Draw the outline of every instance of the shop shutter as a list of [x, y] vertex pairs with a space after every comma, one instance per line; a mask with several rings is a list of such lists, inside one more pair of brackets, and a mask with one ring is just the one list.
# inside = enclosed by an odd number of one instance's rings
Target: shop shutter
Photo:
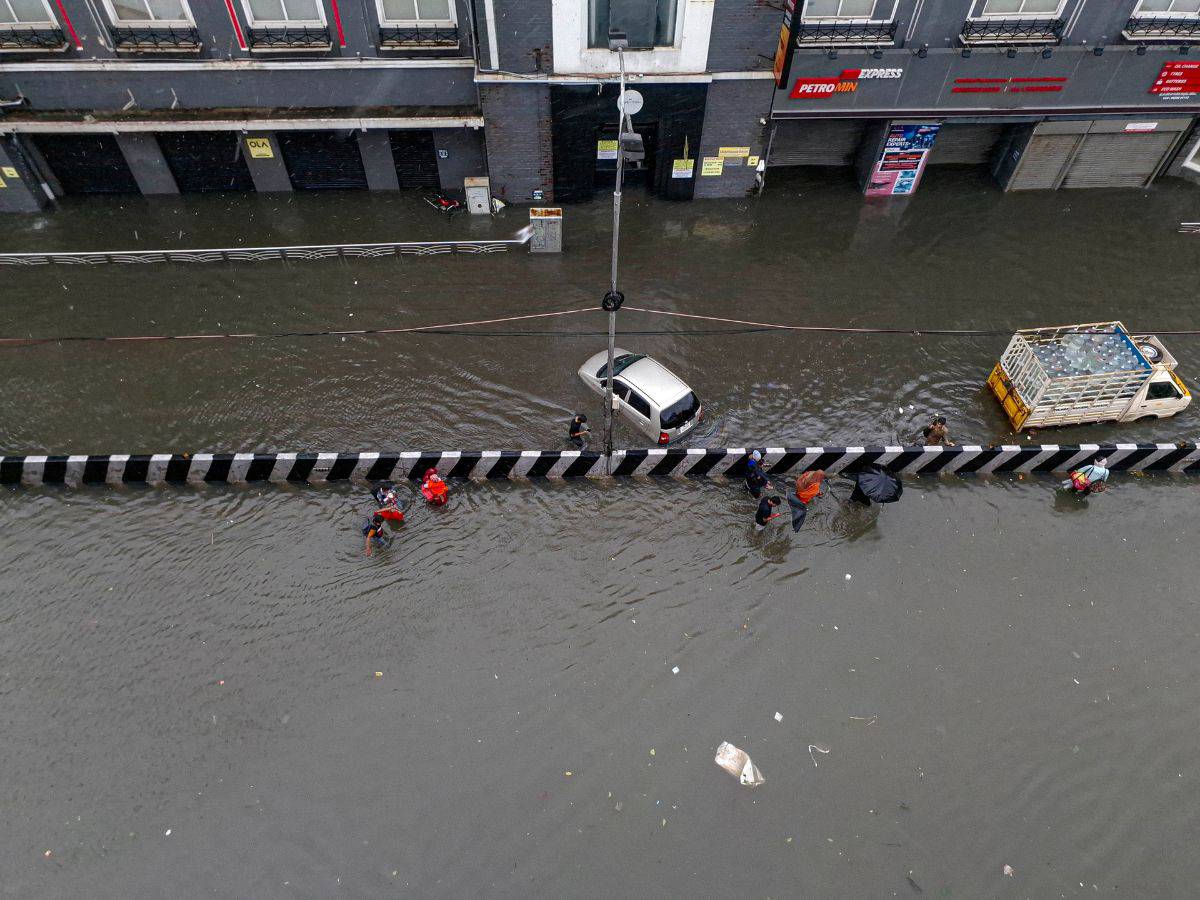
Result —
[[837, 119], [833, 120], [784, 120], [779, 122], [772, 141], [768, 165], [773, 166], [847, 166], [851, 165], [866, 128], [866, 120]]
[[1145, 133], [1093, 133], [1086, 136], [1062, 184], [1066, 188], [1141, 187], [1149, 183], [1165, 156], [1173, 148], [1179, 132], [1163, 130]]
[[160, 148], [181, 193], [194, 193], [224, 191], [254, 191], [254, 184], [244, 156], [238, 134], [230, 131], [181, 131], [159, 133], [157, 136]]
[[366, 189], [368, 185], [359, 147], [354, 132], [340, 131], [282, 131], [275, 133], [292, 186], [297, 190]]
[[1080, 134], [1035, 134], [1031, 138], [1006, 188], [1010, 191], [1052, 189], [1057, 188], [1063, 171], [1081, 138]]
[[37, 134], [32, 136], [34, 143], [66, 194], [126, 193], [137, 194], [140, 190], [114, 137], [106, 134]]
[[438, 190], [441, 186], [432, 131], [427, 130], [392, 130], [390, 134], [390, 142], [400, 189], [417, 188]]
[[952, 123], [942, 124], [928, 158], [928, 164], [984, 165], [990, 163], [992, 155], [997, 145], [1005, 135], [1007, 126], [1002, 124]]

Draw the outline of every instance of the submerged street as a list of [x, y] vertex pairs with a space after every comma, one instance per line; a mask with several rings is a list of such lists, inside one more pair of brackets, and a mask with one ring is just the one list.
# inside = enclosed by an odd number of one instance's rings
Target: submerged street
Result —
[[[880, 508], [845, 507], [846, 482], [818, 501], [803, 530], [754, 531], [746, 491], [724, 480], [452, 484], [449, 506], [414, 509], [390, 545], [365, 558], [359, 525], [372, 506], [366, 485], [35, 489], [0, 491], [6, 538], [0, 600], [5, 782], [6, 896], [128, 897], [205, 894], [233, 897], [740, 895], [767, 896], [1188, 896], [1200, 870], [1190, 850], [1196, 785], [1197, 561], [1190, 538], [1200, 486], [1193, 478], [1115, 474], [1109, 493], [1081, 501], [1056, 494], [1057, 479], [1026, 476], [908, 479], [903, 502]], [[944, 414], [956, 443], [1021, 443], [983, 383], [1015, 328], [1110, 320], [1163, 337], [1190, 389], [1200, 384], [1200, 336], [1165, 333], [1200, 329], [1194, 298], [1200, 237], [1176, 232], [1196, 217], [1196, 189], [1167, 179], [1146, 190], [1001, 193], [975, 170], [940, 166], [904, 204], [865, 203], [848, 179], [774, 173], [762, 198], [677, 205], [628, 194], [622, 224], [622, 285], [630, 306], [763, 323], [930, 330], [988, 329], [996, 336], [795, 333], [621, 311], [617, 345], [653, 355], [690, 382], [707, 412], [687, 446], [808, 446], [913, 442], [931, 414]], [[574, 370], [604, 344], [610, 205], [566, 207], [563, 252], [337, 261], [6, 269], [0, 337], [274, 332], [422, 326], [592, 307], [594, 312], [436, 333], [133, 344], [66, 342], [0, 349], [4, 453], [99, 453], [284, 450], [561, 449], [571, 415], [603, 413]], [[515, 207], [490, 220], [441, 217], [411, 193], [75, 200], [54, 213], [0, 218], [0, 251], [213, 247], [510, 236], [527, 223]], [[1033, 442], [1195, 440], [1196, 406], [1171, 420], [1041, 431]], [[724, 740], [747, 751], [767, 781], [744, 788], [712, 763]], [[644, 447], [645, 438], [619, 425], [618, 446]]]

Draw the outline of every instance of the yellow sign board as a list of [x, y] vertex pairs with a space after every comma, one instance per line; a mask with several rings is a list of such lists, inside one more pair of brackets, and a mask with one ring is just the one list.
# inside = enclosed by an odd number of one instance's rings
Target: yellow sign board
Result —
[[6, 167], [0, 167], [0, 172], [4, 177], [11, 178], [18, 178], [19, 176], [18, 171], [12, 167], [4, 166]]
[[749, 156], [747, 159], [747, 166], [757, 166], [759, 162], [760, 158], [759, 156]]
[[720, 157], [707, 157], [702, 160], [701, 176], [719, 176], [723, 174], [724, 164], [724, 159]]
[[718, 156], [725, 158], [735, 158], [748, 157], [750, 154], [750, 147], [719, 147]]
[[597, 143], [597, 160], [616, 160], [619, 146], [618, 140], [599, 140]]
[[263, 158], [267, 159], [274, 158], [273, 149], [271, 143], [270, 138], [262, 137], [258, 138], [246, 137], [246, 144], [252, 158]]
[[0, 178], [0, 188], [5, 188], [6, 184], [2, 178]]
[[694, 160], [690, 159], [672, 159], [672, 172], [671, 177], [674, 179], [688, 179], [693, 177]]

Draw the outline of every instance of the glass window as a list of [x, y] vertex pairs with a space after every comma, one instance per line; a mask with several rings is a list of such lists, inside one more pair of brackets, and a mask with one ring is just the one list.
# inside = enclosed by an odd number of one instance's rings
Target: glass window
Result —
[[[639, 354], [630, 354], [626, 353], [614, 357], [614, 378], [622, 373], [628, 366], [637, 361], [645, 358], [645, 355]], [[607, 379], [607, 362], [600, 367], [595, 376], [600, 379]]]
[[1200, 0], [1141, 0], [1134, 13], [1166, 13], [1200, 15]]
[[690, 393], [661, 411], [661, 429], [666, 430], [671, 430], [682, 426], [695, 417], [701, 406], [699, 399], [695, 394]]
[[381, 24], [401, 24], [428, 23], [453, 24], [455, 20], [453, 10], [452, 0], [378, 0], [378, 8]]
[[589, 0], [589, 47], [607, 49], [609, 30], [615, 29], [626, 33], [629, 48], [645, 49], [674, 45], [677, 13], [677, 0]]
[[1148, 386], [1146, 400], [1156, 400], [1177, 399], [1182, 396], [1171, 381], [1160, 381], [1158, 382], [1153, 382]]
[[982, 15], [993, 16], [1049, 15], [1054, 15], [1058, 13], [1062, 0], [985, 0]]
[[631, 389], [629, 392], [628, 402], [631, 407], [648, 420], [650, 419], [651, 413], [649, 402], [636, 391]]
[[49, 25], [56, 28], [57, 24], [45, 0], [0, 0], [0, 24], [7, 25]]
[[323, 10], [320, 0], [244, 0], [251, 25], [305, 25], [324, 25]]
[[630, 387], [618, 379], [614, 378], [613, 389], [614, 395], [623, 400], [628, 400]]
[[887, 0], [809, 0], [804, 9], [803, 19], [832, 18], [882, 19], [889, 11], [882, 8], [876, 16], [876, 7], [896, 6]]
[[108, 6], [115, 22], [122, 23], [140, 23], [191, 24], [190, 12], [183, 0], [109, 0]]

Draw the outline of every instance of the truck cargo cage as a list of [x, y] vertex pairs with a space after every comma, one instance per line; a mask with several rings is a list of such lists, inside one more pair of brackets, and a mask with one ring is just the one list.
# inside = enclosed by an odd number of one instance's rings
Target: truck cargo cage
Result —
[[[1014, 428], [1127, 419], [1131, 411], [1143, 409], [1144, 389], [1152, 378], [1168, 378], [1162, 371], [1171, 372], [1176, 361], [1153, 335], [1131, 335], [1120, 321], [1022, 330], [1015, 334], [987, 382], [999, 398]], [[1190, 398], [1177, 378], [1170, 376], [1180, 387], [1180, 399]], [[1145, 411], [1155, 414], [1174, 414], [1157, 407]]]

